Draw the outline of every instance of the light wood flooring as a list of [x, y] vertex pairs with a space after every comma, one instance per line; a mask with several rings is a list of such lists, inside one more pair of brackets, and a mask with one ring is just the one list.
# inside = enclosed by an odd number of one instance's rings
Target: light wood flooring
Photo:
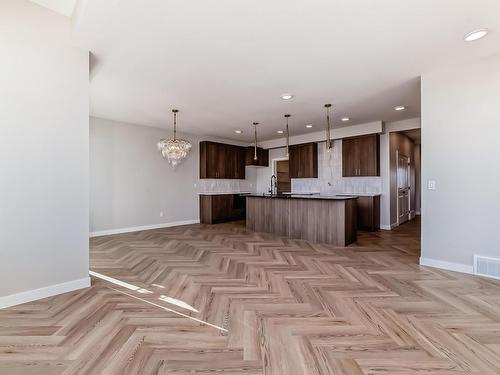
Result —
[[0, 311], [0, 374], [283, 374], [287, 375], [346, 374], [500, 374], [500, 281], [418, 266], [420, 224], [416, 220], [390, 232], [361, 233], [357, 243], [344, 249], [246, 231], [242, 223], [185, 226], [95, 238], [91, 240], [91, 269], [98, 277], [92, 277], [93, 287]]

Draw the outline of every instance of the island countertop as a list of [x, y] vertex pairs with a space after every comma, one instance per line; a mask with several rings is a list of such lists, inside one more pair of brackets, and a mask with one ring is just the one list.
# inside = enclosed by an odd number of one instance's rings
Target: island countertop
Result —
[[279, 195], [261, 194], [252, 193], [250, 194], [241, 194], [247, 197], [251, 197], [271, 199], [300, 199], [323, 200], [333, 200], [342, 201], [355, 199], [359, 197], [355, 195], [334, 195], [330, 196], [326, 195], [320, 195], [298, 194], [277, 194]]

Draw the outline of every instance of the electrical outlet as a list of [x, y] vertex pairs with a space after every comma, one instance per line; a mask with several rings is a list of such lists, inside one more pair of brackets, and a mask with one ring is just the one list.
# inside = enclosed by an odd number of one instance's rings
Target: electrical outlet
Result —
[[428, 180], [428, 190], [436, 190], [436, 181], [434, 180]]
[[162, 211], [160, 211], [159, 216], [162, 217], [164, 216], [164, 212]]

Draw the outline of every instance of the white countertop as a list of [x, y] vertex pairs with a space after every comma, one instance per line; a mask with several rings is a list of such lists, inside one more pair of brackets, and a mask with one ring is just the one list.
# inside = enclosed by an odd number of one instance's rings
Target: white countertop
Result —
[[344, 196], [353, 196], [370, 197], [380, 196], [383, 194], [379, 193], [340, 193], [335, 195]]
[[[365, 193], [347, 192], [344, 192], [340, 193], [334, 193], [329, 195], [342, 196], [351, 196], [370, 197], [380, 196], [383, 194], [379, 193]], [[286, 193], [284, 194], [304, 195], [321, 195], [321, 193], [319, 192], [293, 192], [291, 193]]]
[[199, 192], [198, 195], [228, 195], [247, 194], [251, 194], [252, 192], [245, 191], [242, 191], [238, 192]]

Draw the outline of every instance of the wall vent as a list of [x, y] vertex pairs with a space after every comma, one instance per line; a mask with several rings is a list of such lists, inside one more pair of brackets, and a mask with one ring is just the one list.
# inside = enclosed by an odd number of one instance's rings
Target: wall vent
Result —
[[491, 278], [500, 279], [500, 259], [496, 258], [484, 257], [485, 256], [474, 255], [474, 274], [482, 276], [491, 277]]

